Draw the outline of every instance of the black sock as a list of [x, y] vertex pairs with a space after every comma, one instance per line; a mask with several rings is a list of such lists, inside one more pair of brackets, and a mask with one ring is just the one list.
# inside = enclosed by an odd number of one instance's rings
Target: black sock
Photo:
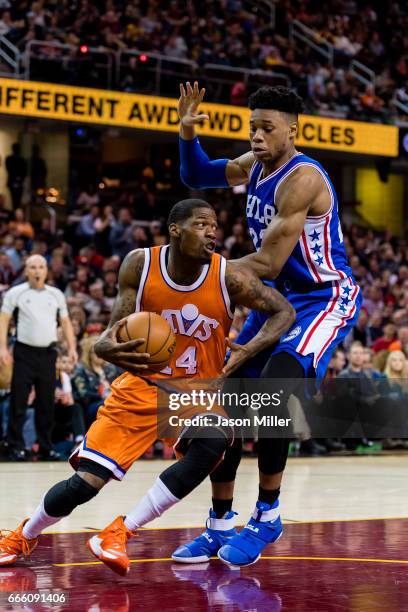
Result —
[[272, 490], [268, 490], [263, 488], [259, 485], [259, 495], [258, 497], [259, 501], [266, 503], [270, 505], [273, 505], [278, 498], [280, 492], [280, 488]]
[[227, 500], [221, 499], [212, 498], [212, 508], [216, 515], [216, 519], [221, 519], [224, 515], [227, 512], [231, 511], [232, 507], [233, 500], [232, 498]]

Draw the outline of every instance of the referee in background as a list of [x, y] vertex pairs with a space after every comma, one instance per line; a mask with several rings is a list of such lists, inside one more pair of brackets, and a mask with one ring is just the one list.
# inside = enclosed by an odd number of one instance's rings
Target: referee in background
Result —
[[0, 366], [8, 363], [11, 359], [7, 346], [8, 327], [13, 313], [17, 323], [16, 342], [14, 348], [14, 362], [11, 389], [9, 419], [6, 441], [8, 446], [10, 460], [26, 460], [26, 455], [24, 446], [23, 429], [30, 390], [34, 386], [36, 395], [35, 404], [35, 422], [37, 438], [39, 446], [39, 458], [45, 460], [59, 457], [52, 449], [51, 437], [53, 422], [55, 386], [56, 381], [57, 327], [59, 322], [66, 338], [70, 358], [76, 363], [77, 359], [76, 342], [63, 293], [59, 289], [45, 284], [48, 272], [46, 259], [39, 255], [32, 255], [26, 260], [25, 271], [27, 282], [11, 288], [5, 293], [0, 315]]

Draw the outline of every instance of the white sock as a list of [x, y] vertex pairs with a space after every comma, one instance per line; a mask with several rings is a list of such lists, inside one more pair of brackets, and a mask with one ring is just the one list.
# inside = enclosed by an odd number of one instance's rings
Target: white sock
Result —
[[146, 494], [130, 512], [126, 516], [124, 523], [127, 528], [133, 531], [160, 516], [169, 508], [176, 504], [180, 500], [174, 496], [161, 480], [158, 477], [153, 485]]
[[32, 539], [38, 537], [44, 529], [60, 521], [63, 517], [51, 517], [45, 512], [43, 499], [30, 518], [24, 526], [22, 532], [24, 537], [28, 539]]

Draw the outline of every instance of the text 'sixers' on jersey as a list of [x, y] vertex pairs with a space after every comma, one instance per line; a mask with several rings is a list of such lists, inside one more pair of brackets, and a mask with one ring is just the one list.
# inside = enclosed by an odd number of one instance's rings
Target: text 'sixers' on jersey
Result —
[[254, 162], [250, 175], [246, 213], [250, 234], [256, 249], [260, 248], [264, 232], [274, 217], [277, 210], [275, 202], [277, 192], [281, 184], [293, 171], [302, 166], [310, 166], [316, 169], [323, 178], [331, 197], [331, 205], [329, 211], [323, 215], [316, 217], [307, 217], [302, 234], [296, 246], [279, 274], [278, 280], [290, 281], [294, 284], [321, 283], [329, 281], [342, 280], [352, 275], [352, 271], [348, 264], [343, 239], [338, 212], [338, 201], [334, 187], [328, 175], [322, 166], [315, 160], [299, 152], [287, 162], [275, 171], [262, 179], [262, 163]]
[[148, 311], [157, 313], [167, 320], [176, 336], [176, 348], [168, 367], [153, 377], [182, 377], [191, 376], [210, 379], [219, 376], [224, 365], [225, 351], [225, 339], [229, 334], [233, 316], [225, 281], [226, 260], [218, 254], [213, 254], [209, 264], [205, 264], [198, 279], [190, 286], [179, 285], [173, 282], [168, 274], [166, 266], [166, 252], [170, 245], [160, 247], [144, 248], [145, 260], [136, 301], [136, 311]]

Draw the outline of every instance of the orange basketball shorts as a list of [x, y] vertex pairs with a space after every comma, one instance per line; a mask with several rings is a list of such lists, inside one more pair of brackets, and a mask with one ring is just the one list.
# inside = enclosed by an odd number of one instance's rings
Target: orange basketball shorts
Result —
[[87, 458], [109, 469], [115, 479], [121, 480], [133, 463], [144, 454], [157, 439], [157, 391], [156, 387], [129, 373], [125, 372], [112, 383], [110, 394], [98, 411], [96, 420], [92, 424], [80, 446], [76, 448], [70, 458], [70, 462], [74, 469], [78, 468], [79, 457]]
[[[121, 480], [133, 463], [143, 455], [159, 437], [158, 430], [166, 432], [166, 416], [164, 412], [159, 418], [157, 408], [158, 400], [157, 387], [129, 373], [124, 373], [112, 383], [111, 393], [99, 410], [95, 421], [88, 430], [82, 443], [75, 450], [69, 459], [71, 464], [76, 470], [81, 457], [89, 459], [109, 469], [115, 479]], [[179, 459], [183, 454], [181, 438], [184, 434], [188, 435], [184, 427], [180, 425], [172, 428], [171, 435], [163, 438], [166, 444], [173, 447]], [[203, 408], [190, 405], [183, 408], [182, 417], [190, 418], [203, 413]], [[216, 407], [216, 411], [222, 416], [227, 416], [221, 407]], [[194, 383], [197, 387], [201, 386], [202, 381], [196, 379]], [[230, 443], [233, 439], [233, 431], [230, 436]], [[162, 419], [158, 429], [158, 418]]]

